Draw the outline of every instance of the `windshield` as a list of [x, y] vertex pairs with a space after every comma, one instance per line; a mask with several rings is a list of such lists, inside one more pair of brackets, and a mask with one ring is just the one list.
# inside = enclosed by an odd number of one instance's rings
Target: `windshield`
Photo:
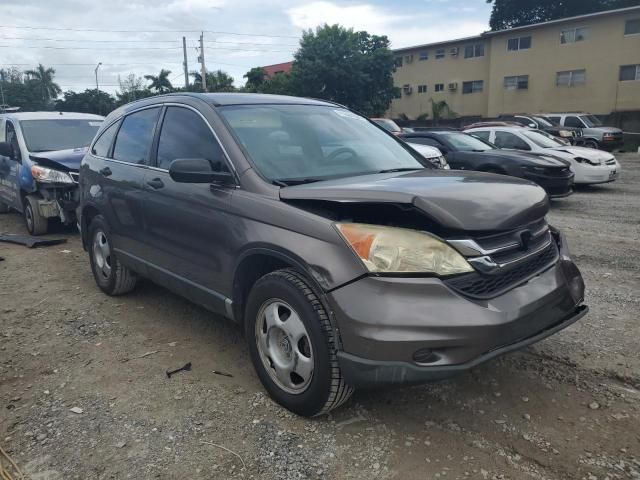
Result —
[[393, 120], [385, 119], [373, 119], [374, 122], [382, 127], [386, 130], [393, 133], [397, 133], [402, 132], [402, 130]]
[[603, 125], [601, 121], [596, 117], [593, 115], [581, 115], [580, 118], [584, 122], [586, 126], [591, 128], [601, 126]]
[[495, 149], [492, 145], [480, 139], [467, 134], [459, 133], [445, 133], [443, 134], [446, 138], [453, 146], [456, 150], [463, 151], [485, 151]]
[[50, 119], [46, 120], [25, 120], [20, 122], [20, 124], [28, 152], [39, 152], [71, 149], [81, 147], [88, 146], [97, 132], [103, 120], [69, 119]]
[[425, 167], [399, 141], [377, 128], [364, 118], [345, 109], [331, 106], [293, 105], [241, 105], [218, 108], [261, 175], [276, 183], [293, 183], [351, 176], [361, 174], [377, 173], [383, 170], [408, 169], [421, 169]]
[[551, 135], [539, 130], [526, 130], [524, 129], [520, 132], [531, 141], [538, 146], [542, 148], [556, 148], [565, 146], [567, 145], [562, 143], [557, 140]]
[[533, 117], [539, 125], [546, 127], [553, 127], [553, 124], [548, 120], [542, 117], [536, 116], [534, 117]]

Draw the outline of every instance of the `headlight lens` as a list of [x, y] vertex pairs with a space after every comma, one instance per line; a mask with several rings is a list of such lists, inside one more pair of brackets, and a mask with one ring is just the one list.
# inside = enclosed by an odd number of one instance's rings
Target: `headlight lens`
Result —
[[32, 165], [31, 172], [34, 179], [39, 182], [50, 183], [74, 183], [72, 178], [68, 173], [44, 167], [37, 165]]
[[560, 130], [559, 133], [560, 136], [564, 138], [568, 138], [573, 136], [572, 133], [572, 132], [565, 130]]
[[434, 273], [438, 275], [450, 275], [474, 271], [461, 254], [447, 244], [423, 232], [408, 229], [365, 224], [349, 223], [338, 223], [337, 228], [347, 243], [358, 256], [370, 272], [387, 273]]

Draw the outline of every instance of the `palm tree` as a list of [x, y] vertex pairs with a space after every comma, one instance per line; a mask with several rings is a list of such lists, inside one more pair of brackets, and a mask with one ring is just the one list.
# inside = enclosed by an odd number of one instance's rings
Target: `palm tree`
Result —
[[[225, 72], [221, 70], [218, 70], [214, 72], [206, 72], [206, 84], [208, 92], [230, 92], [235, 91], [235, 87], [233, 85], [234, 79]], [[189, 74], [194, 78], [193, 86], [198, 89], [202, 90], [202, 75], [198, 72], [194, 71]]]
[[452, 118], [458, 115], [449, 106], [446, 101], [442, 100], [437, 102], [430, 98], [430, 101], [432, 105], [432, 121], [434, 126], [437, 126], [441, 118]]
[[168, 70], [162, 69], [161, 70], [158, 76], [150, 75], [146, 75], [143, 77], [147, 80], [152, 81], [148, 88], [158, 92], [159, 93], [166, 93], [172, 91], [173, 87], [168, 77], [172, 72]]
[[59, 85], [54, 82], [53, 80], [55, 73], [55, 69], [51, 68], [46, 68], [41, 64], [39, 64], [36, 70], [27, 70], [23, 73], [30, 77], [30, 82], [32, 82], [41, 93], [43, 102], [47, 102], [56, 98], [62, 91]]

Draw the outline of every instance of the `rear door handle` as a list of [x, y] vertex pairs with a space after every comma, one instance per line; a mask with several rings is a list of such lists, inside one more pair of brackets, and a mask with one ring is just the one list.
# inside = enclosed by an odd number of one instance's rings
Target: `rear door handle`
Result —
[[159, 178], [154, 178], [154, 179], [147, 181], [147, 185], [148, 185], [155, 189], [159, 189], [163, 187], [164, 187], [164, 185], [163, 181]]
[[101, 169], [100, 168], [99, 173], [102, 175], [106, 177], [110, 176], [112, 173], [111, 169], [109, 167], [105, 167]]

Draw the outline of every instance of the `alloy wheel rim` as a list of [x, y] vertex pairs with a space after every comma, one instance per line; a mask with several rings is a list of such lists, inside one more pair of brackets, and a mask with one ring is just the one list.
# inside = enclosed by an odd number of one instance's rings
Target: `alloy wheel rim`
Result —
[[94, 236], [93, 247], [93, 254], [95, 263], [99, 273], [106, 279], [110, 276], [112, 268], [110, 246], [107, 238], [105, 234], [102, 230], [98, 230]]
[[255, 337], [258, 351], [261, 361], [272, 381], [281, 389], [290, 394], [301, 394], [307, 389], [312, 379], [314, 366], [313, 351], [309, 335], [304, 324], [296, 311], [287, 303], [278, 299], [270, 299], [263, 303], [258, 314], [255, 330]]
[[32, 210], [30, 206], [27, 206], [25, 210], [25, 216], [27, 224], [28, 230], [31, 231], [33, 230], [33, 214]]

